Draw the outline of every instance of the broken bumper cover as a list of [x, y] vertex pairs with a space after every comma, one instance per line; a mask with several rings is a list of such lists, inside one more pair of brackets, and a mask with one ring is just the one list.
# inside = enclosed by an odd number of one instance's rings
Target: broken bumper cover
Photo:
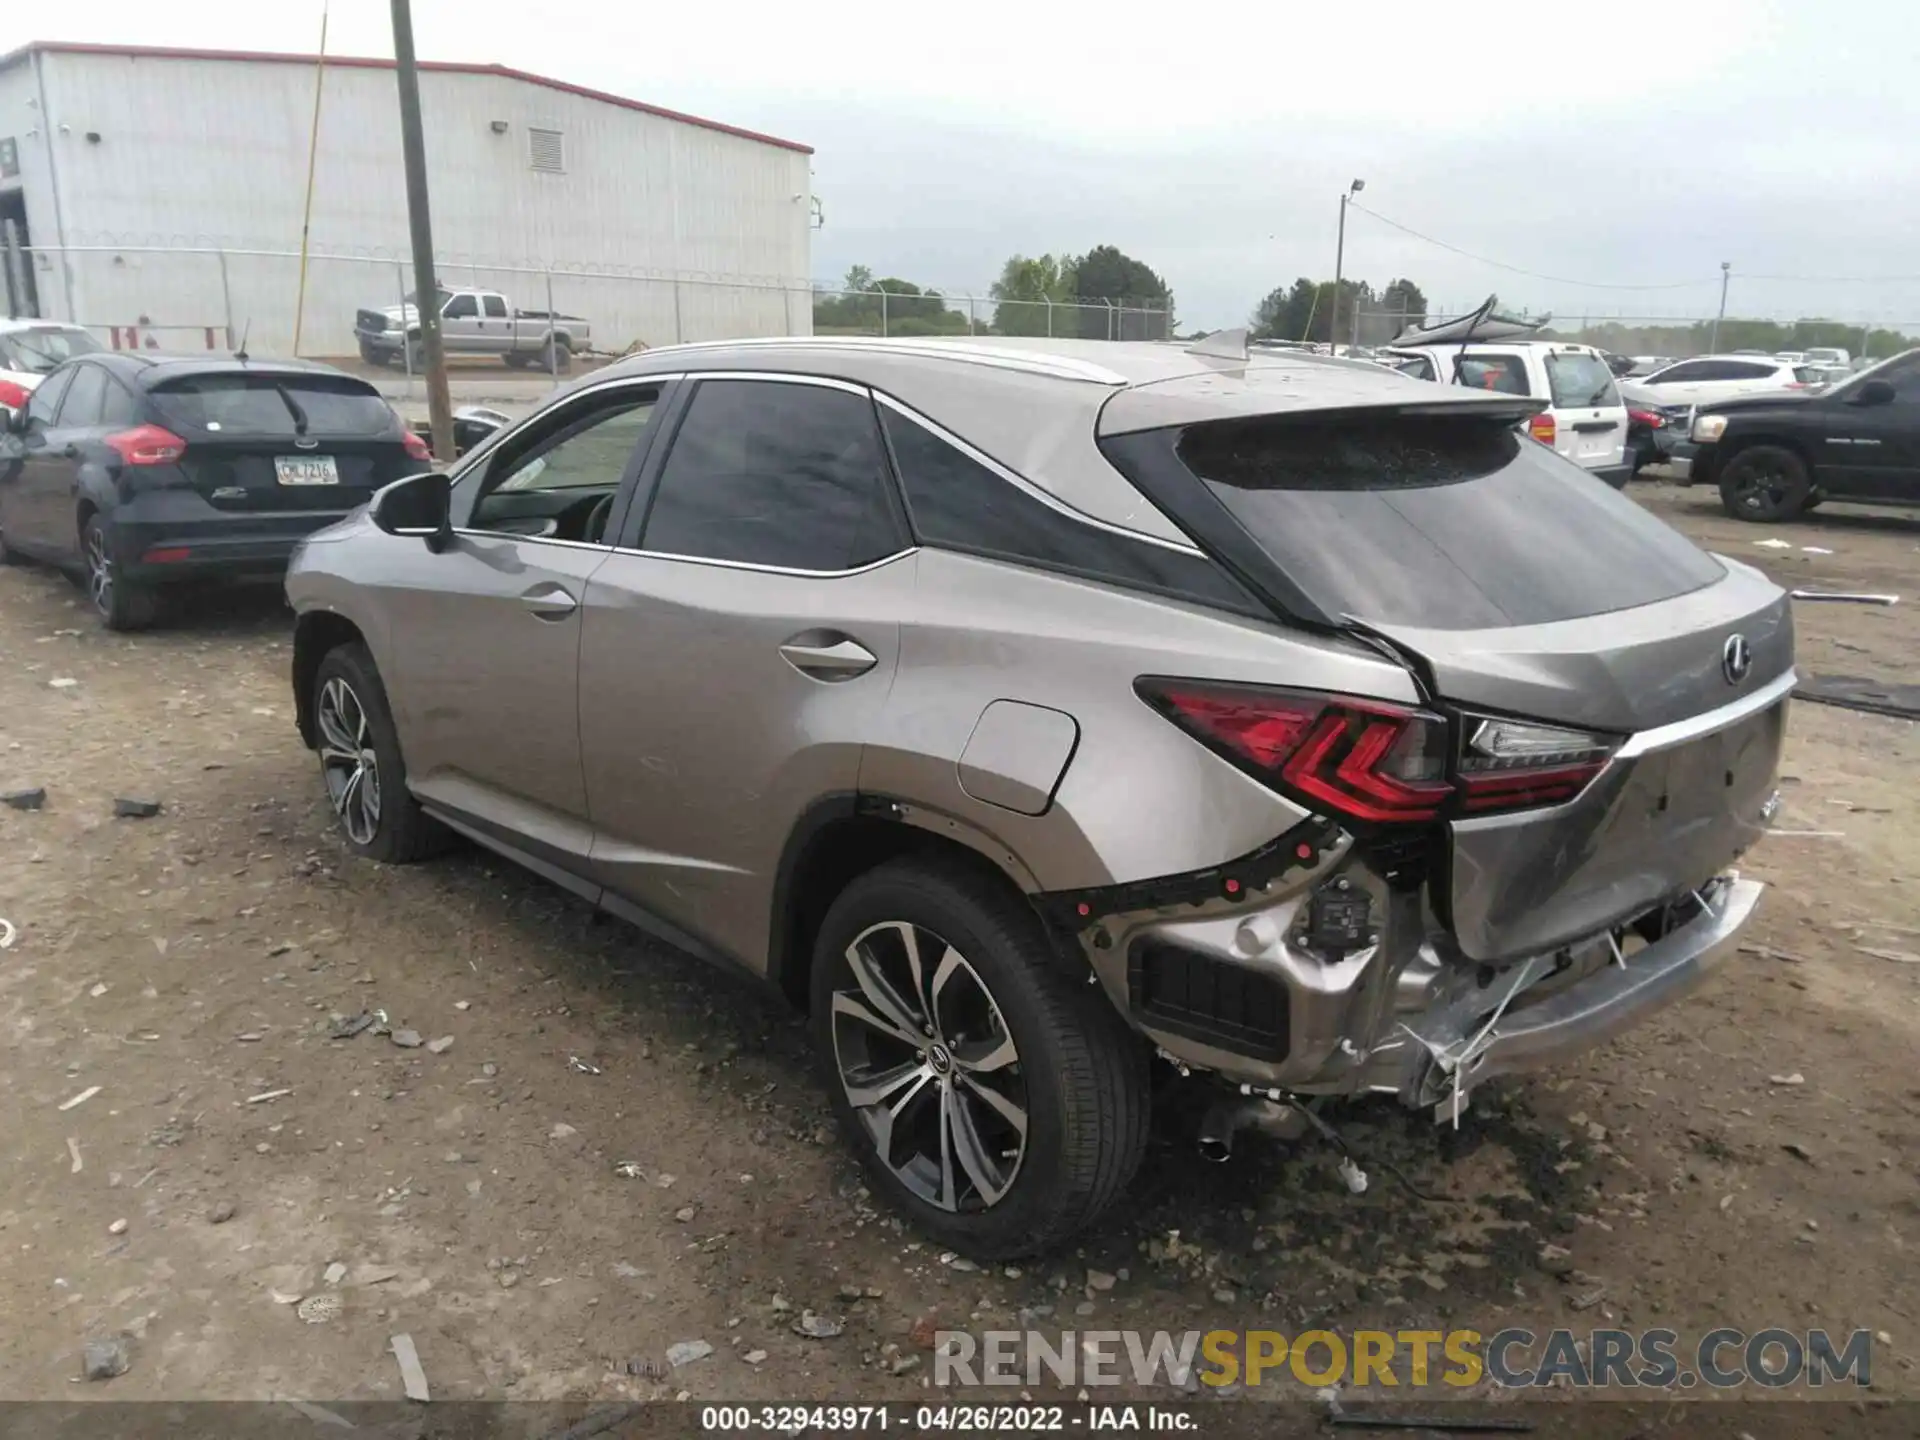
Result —
[[1470, 1090], [1495, 1076], [1552, 1067], [1606, 1042], [1689, 993], [1737, 949], [1737, 935], [1751, 915], [1765, 886], [1730, 874], [1702, 889], [1700, 912], [1642, 949], [1562, 990], [1529, 1003], [1527, 970], [1539, 962], [1528, 961], [1512, 986], [1513, 1001], [1491, 1020], [1461, 1008], [1405, 1030], [1417, 1043], [1414, 1073], [1403, 1075], [1402, 1097], [1436, 1106], [1436, 1119], [1457, 1114]]

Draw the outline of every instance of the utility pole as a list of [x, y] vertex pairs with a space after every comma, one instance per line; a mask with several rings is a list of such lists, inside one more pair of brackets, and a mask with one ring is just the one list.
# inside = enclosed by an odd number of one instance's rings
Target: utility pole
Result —
[[1710, 336], [1709, 353], [1717, 353], [1720, 329], [1725, 317], [1727, 294], [1730, 275], [1730, 262], [1721, 261], [1722, 285], [1719, 308]]
[[1336, 254], [1336, 273], [1330, 315], [1330, 354], [1338, 354], [1338, 309], [1343, 271], [1345, 218], [1350, 197], [1364, 189], [1365, 182], [1361, 179], [1354, 179], [1348, 190], [1343, 192], [1340, 198], [1338, 236]]
[[391, 0], [391, 5], [412, 249], [414, 258], [416, 310], [424, 356], [433, 450], [443, 464], [455, 459], [451, 409], [434, 267], [427, 178], [417, 72], [409, 0]]

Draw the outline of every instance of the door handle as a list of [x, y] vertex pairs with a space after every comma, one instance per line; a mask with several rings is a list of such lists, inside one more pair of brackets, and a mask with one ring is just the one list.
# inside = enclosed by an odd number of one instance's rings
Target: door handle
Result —
[[521, 596], [521, 603], [536, 618], [549, 621], [556, 621], [566, 618], [576, 610], [578, 603], [575, 597], [563, 587], [557, 584], [547, 584], [533, 588]]
[[799, 636], [779, 647], [780, 656], [801, 673], [821, 681], [841, 681], [855, 678], [872, 669], [878, 662], [876, 656], [850, 637], [833, 632]]

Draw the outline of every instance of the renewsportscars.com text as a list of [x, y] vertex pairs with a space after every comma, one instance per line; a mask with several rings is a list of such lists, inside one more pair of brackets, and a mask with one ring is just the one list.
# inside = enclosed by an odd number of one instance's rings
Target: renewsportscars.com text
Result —
[[1543, 1334], [1515, 1327], [1487, 1334], [1472, 1330], [1308, 1331], [1292, 1336], [1273, 1330], [1157, 1331], [941, 1331], [936, 1334], [932, 1380], [939, 1385], [1076, 1386], [1256, 1386], [1290, 1380], [1309, 1387], [1471, 1387], [1487, 1379], [1510, 1389], [1564, 1384], [1578, 1388], [1657, 1389], [1871, 1385], [1872, 1333], [1857, 1330], [1836, 1341], [1825, 1331], [1715, 1329], [1688, 1346], [1672, 1330], [1558, 1329]]

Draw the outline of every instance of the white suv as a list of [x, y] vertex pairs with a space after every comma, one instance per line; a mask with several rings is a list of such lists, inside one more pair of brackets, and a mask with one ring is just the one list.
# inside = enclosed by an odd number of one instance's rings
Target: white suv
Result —
[[1629, 379], [1624, 388], [1628, 399], [1660, 408], [1694, 406], [1746, 394], [1805, 387], [1809, 378], [1800, 372], [1806, 365], [1772, 356], [1719, 355], [1682, 360], [1646, 376]]
[[1459, 343], [1445, 342], [1392, 348], [1382, 352], [1403, 373], [1430, 380], [1515, 395], [1548, 399], [1549, 407], [1528, 420], [1528, 434], [1615, 488], [1623, 488], [1633, 473], [1627, 445], [1628, 413], [1603, 353], [1590, 346], [1565, 342], [1516, 340]]

